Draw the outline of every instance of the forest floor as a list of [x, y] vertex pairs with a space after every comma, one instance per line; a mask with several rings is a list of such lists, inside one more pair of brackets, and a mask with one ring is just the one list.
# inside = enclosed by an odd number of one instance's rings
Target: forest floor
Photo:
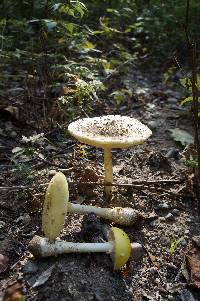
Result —
[[[200, 263], [200, 239], [200, 217], [194, 200], [187, 185], [188, 169], [184, 163], [182, 153], [183, 147], [175, 142], [170, 131], [176, 128], [186, 130], [192, 134], [191, 122], [185, 111], [179, 104], [181, 95], [161, 82], [154, 73], [150, 76], [135, 70], [129, 77], [134, 94], [134, 100], [117, 107], [112, 101], [95, 108], [91, 115], [117, 114], [126, 115], [137, 118], [152, 129], [153, 134], [147, 142], [137, 147], [113, 151], [114, 173], [115, 182], [132, 184], [134, 180], [141, 181], [128, 187], [115, 186], [111, 201], [107, 201], [104, 195], [102, 186], [86, 186], [80, 182], [100, 181], [103, 173], [103, 163], [102, 150], [80, 144], [67, 134], [67, 122], [62, 126], [46, 132], [38, 138], [32, 135], [42, 133], [19, 122], [9, 114], [0, 117], [0, 162], [1, 166], [0, 183], [0, 255], [0, 300], [14, 301], [18, 291], [26, 300], [75, 301], [168, 301], [200, 301], [200, 275], [198, 267]], [[58, 170], [62, 171], [70, 181], [70, 201], [86, 204], [108, 207], [120, 206], [135, 208], [145, 216], [137, 224], [130, 227], [122, 227], [133, 242], [142, 243], [143, 253], [138, 260], [131, 258], [126, 266], [119, 271], [114, 271], [112, 261], [108, 254], [70, 254], [54, 258], [34, 259], [26, 247], [35, 234], [41, 235], [41, 211], [46, 185]], [[105, 233], [110, 226], [109, 222], [100, 219], [93, 215], [84, 216], [75, 214], [68, 214], [61, 238], [70, 241], [99, 241], [106, 240]], [[32, 138], [27, 141], [23, 136]]]

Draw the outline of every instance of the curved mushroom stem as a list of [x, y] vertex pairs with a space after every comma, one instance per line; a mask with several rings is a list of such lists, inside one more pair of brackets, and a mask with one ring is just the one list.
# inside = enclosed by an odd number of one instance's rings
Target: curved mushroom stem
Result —
[[[104, 148], [104, 163], [105, 179], [104, 178], [105, 183], [113, 183], [113, 172], [112, 155], [111, 148]], [[109, 198], [111, 196], [112, 190], [112, 186], [106, 186], [105, 189], [106, 194]]]
[[71, 253], [76, 253], [97, 252], [103, 252], [112, 253], [113, 251], [114, 246], [114, 242], [96, 243], [78, 243], [68, 242], [60, 240], [56, 240], [55, 242], [50, 242], [50, 240], [46, 238], [38, 236], [36, 236], [30, 241], [29, 245], [29, 249], [34, 256], [37, 257], [41, 257], [56, 256], [60, 254]]
[[101, 217], [111, 221], [117, 224], [129, 226], [132, 225], [138, 221], [142, 216], [138, 211], [131, 208], [124, 208], [120, 207], [112, 208], [102, 208], [94, 206], [76, 204], [72, 203], [68, 203], [68, 207], [67, 208], [68, 212], [75, 213], [83, 214], [92, 212]]

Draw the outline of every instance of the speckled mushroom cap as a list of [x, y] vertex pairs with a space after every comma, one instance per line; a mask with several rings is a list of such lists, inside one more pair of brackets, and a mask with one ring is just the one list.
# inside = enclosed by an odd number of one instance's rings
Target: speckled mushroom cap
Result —
[[115, 115], [108, 115], [106, 116], [90, 118], [83, 118], [71, 123], [68, 128], [69, 132], [73, 136], [79, 141], [83, 143], [98, 147], [107, 148], [125, 148], [134, 145], [142, 144], [152, 133], [150, 129], [139, 121], [137, 119], [125, 116]]

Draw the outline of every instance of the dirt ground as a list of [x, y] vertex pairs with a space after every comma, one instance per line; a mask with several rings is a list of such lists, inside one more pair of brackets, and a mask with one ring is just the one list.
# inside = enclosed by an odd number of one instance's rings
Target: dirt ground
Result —
[[[184, 110], [179, 104], [180, 94], [172, 89], [162, 84], [155, 76], [148, 77], [134, 70], [131, 78], [134, 100], [117, 108], [115, 104], [110, 102], [100, 108], [96, 107], [91, 115], [96, 116], [104, 114], [118, 114], [131, 116], [137, 118], [152, 129], [153, 135], [145, 144], [134, 148], [113, 151], [114, 173], [115, 182], [132, 184], [134, 180], [141, 182], [127, 187], [119, 186], [115, 187], [111, 201], [107, 201], [103, 192], [104, 187], [80, 184], [80, 182], [100, 181], [103, 173], [103, 163], [102, 150], [87, 146], [81, 145], [67, 134], [67, 124], [53, 129], [34, 139], [28, 141], [22, 137], [28, 137], [42, 133], [19, 123], [10, 116], [1, 116], [0, 127], [0, 162], [1, 166], [0, 183], [0, 254], [8, 257], [8, 263], [0, 260], [0, 300], [20, 301], [22, 296], [27, 300], [76, 301], [168, 301], [200, 301], [199, 282], [192, 279], [193, 267], [190, 263], [190, 273], [186, 267], [188, 256], [192, 259], [197, 250], [193, 243], [194, 238], [200, 234], [200, 221], [195, 201], [186, 188], [187, 169], [181, 155], [183, 148], [174, 141], [169, 130], [177, 128], [192, 130], [189, 119]], [[58, 169], [68, 177], [70, 190], [70, 200], [78, 203], [110, 207], [118, 206], [136, 208], [144, 217], [136, 225], [129, 227], [122, 227], [133, 242], [142, 243], [144, 253], [135, 262], [132, 257], [126, 266], [119, 271], [114, 271], [112, 261], [108, 254], [70, 254], [56, 258], [34, 259], [27, 249], [28, 244], [34, 235], [41, 235], [41, 211], [46, 185]], [[74, 214], [68, 214], [61, 238], [70, 241], [78, 241], [99, 242], [106, 239], [106, 234], [111, 224], [93, 215], [85, 216]], [[18, 299], [15, 298], [19, 292]]]

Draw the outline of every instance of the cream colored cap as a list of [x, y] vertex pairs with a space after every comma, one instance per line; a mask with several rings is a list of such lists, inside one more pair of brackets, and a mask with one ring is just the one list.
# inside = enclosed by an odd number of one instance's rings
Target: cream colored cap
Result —
[[83, 118], [71, 123], [68, 128], [69, 132], [73, 136], [79, 141], [83, 143], [98, 147], [107, 148], [105, 147], [114, 148], [125, 148], [134, 145], [142, 144], [152, 133], [150, 129], [139, 121], [137, 119], [125, 116], [115, 115], [108, 115], [106, 116], [90, 118]]

